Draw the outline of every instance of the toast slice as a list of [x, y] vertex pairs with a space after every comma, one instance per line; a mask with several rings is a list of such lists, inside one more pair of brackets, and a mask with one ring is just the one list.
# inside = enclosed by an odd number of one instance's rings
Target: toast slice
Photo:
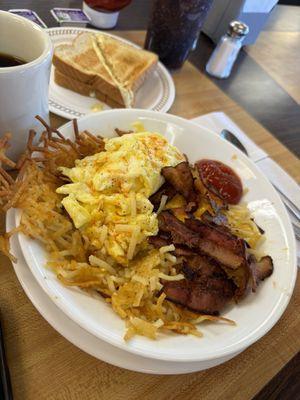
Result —
[[63, 74], [56, 68], [54, 72], [54, 79], [56, 83], [60, 86], [78, 93], [85, 96], [97, 98], [97, 99], [113, 108], [120, 108], [124, 106], [124, 105], [117, 102], [104, 94], [93, 88], [93, 86], [88, 83], [84, 83], [75, 79], [74, 79], [69, 76]]
[[114, 76], [127, 88], [135, 92], [142, 84], [148, 73], [149, 73], [156, 67], [158, 59], [157, 55], [148, 51], [136, 48], [128, 44], [109, 36], [101, 34], [97, 34], [96, 39], [103, 56], [106, 64], [109, 68]]
[[89, 33], [81, 33], [73, 40], [72, 44], [63, 44], [56, 47], [54, 52], [53, 63], [58, 71], [67, 77], [92, 86], [95, 90], [99, 90], [105, 96], [109, 97], [122, 106], [125, 106], [121, 93], [103, 62], [99, 57], [97, 46], [95, 43], [94, 35]]
[[[100, 93], [107, 99], [111, 99], [113, 104], [117, 104], [122, 107], [130, 107], [134, 106], [135, 94], [149, 72], [154, 68], [157, 63], [157, 56], [150, 52], [133, 47], [101, 33], [81, 33], [76, 37], [71, 45], [64, 44], [56, 47], [54, 52], [53, 63], [56, 68], [61, 75], [56, 76], [56, 83], [63, 82], [65, 88], [68, 77], [73, 80], [69, 86], [76, 87], [74, 81], [85, 84], [90, 87], [84, 89], [85, 92], [92, 90], [96, 92], [99, 97]], [[83, 89], [79, 83], [77, 86], [81, 88], [83, 94]], [[64, 79], [60, 76], [63, 75]]]

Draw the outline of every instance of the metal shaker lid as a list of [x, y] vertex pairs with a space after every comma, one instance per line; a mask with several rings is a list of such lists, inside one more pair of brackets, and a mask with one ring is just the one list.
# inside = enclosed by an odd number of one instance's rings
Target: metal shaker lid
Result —
[[249, 31], [249, 27], [244, 23], [240, 21], [231, 21], [229, 25], [227, 33], [231, 36], [234, 37], [241, 37], [247, 35]]

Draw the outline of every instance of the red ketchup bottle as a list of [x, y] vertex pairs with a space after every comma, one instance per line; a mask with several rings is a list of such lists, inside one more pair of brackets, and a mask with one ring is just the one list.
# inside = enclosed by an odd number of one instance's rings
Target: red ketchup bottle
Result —
[[91, 24], [98, 28], [105, 29], [109, 29], [114, 28], [116, 24], [118, 19], [119, 11], [131, 3], [131, 0], [83, 0], [83, 9], [85, 13], [89, 16], [91, 20]]

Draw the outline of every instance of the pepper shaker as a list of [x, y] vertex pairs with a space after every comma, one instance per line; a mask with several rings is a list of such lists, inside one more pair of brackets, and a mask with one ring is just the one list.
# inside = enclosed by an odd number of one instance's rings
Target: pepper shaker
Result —
[[221, 37], [206, 66], [207, 73], [215, 77], [223, 79], [229, 77], [234, 63], [242, 46], [243, 39], [248, 34], [249, 30], [248, 26], [242, 22], [238, 21], [232, 21], [229, 25], [227, 33]]

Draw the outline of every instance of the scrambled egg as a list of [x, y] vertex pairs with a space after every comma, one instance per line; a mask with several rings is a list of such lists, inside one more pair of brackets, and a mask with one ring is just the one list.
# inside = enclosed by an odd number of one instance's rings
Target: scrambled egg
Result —
[[57, 193], [67, 195], [63, 198], [62, 203], [75, 225], [82, 233], [92, 248], [111, 258], [115, 261], [125, 266], [144, 245], [146, 237], [157, 234], [158, 230], [157, 216], [153, 211], [153, 207], [148, 198], [164, 183], [160, 173], [163, 166], [175, 166], [185, 158], [178, 150], [169, 144], [165, 138], [159, 134], [148, 132], [140, 132], [105, 140], [105, 151], [76, 161], [75, 167], [69, 169], [62, 167], [61, 172], [73, 182], [62, 186], [57, 189]]

